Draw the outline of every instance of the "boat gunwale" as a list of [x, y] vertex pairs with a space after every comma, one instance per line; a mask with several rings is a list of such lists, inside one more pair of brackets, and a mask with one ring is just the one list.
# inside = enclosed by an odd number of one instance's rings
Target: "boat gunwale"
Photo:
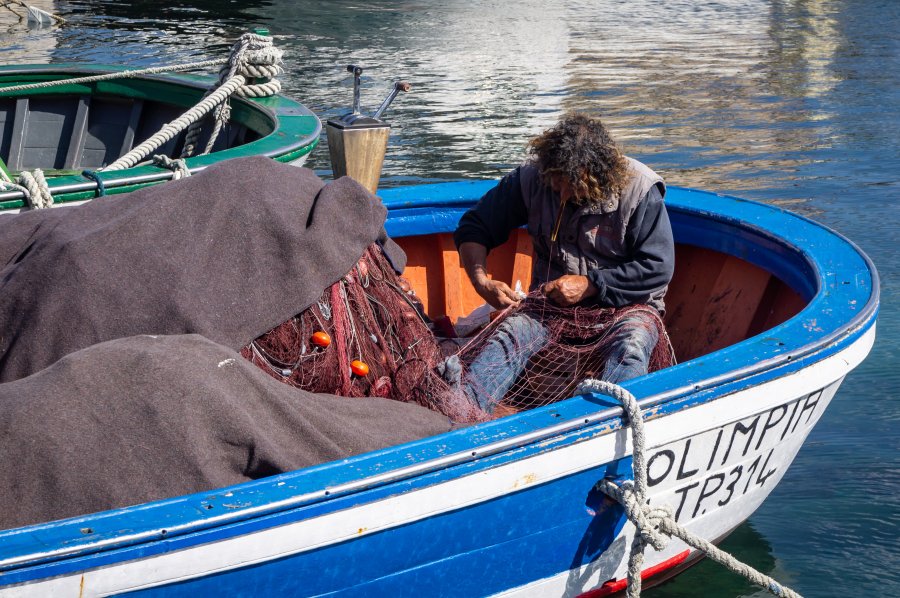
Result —
[[[0, 559], [0, 571], [33, 566], [35, 574], [46, 564], [60, 563], [59, 559], [87, 556], [163, 539], [170, 541], [195, 532], [199, 535], [251, 520], [260, 520], [263, 527], [282, 524], [261, 522], [267, 515], [283, 514], [319, 502], [439, 471], [453, 465], [468, 463], [568, 434], [577, 433], [577, 438], [567, 440], [561, 446], [587, 439], [603, 425], [605, 434], [621, 427], [621, 410], [616, 407], [577, 416], [550, 426], [538, 424], [528, 433], [512, 433], [508, 438], [486, 443], [472, 443], [473, 427], [449, 433], [468, 443], [467, 449], [439, 457], [424, 458], [422, 448], [437, 441], [432, 437], [349, 458], [217, 490], [176, 497], [156, 502], [0, 532], [0, 540], [26, 535], [37, 543], [36, 533], [49, 532], [42, 544], [53, 544], [52, 536], [59, 548], [41, 551], [26, 551], [20, 542], [18, 553]], [[836, 254], [860, 256], [871, 277], [869, 295], [865, 303], [853, 316], [831, 331], [800, 347], [790, 348], [768, 358], [727, 372], [646, 396], [639, 403], [646, 410], [668, 405], [677, 410], [709, 401], [740, 389], [721, 392], [726, 386], [747, 386], [788, 375], [818, 361], [852, 345], [874, 325], [878, 310], [879, 279], [871, 260], [850, 240], [820, 224], [782, 209], [722, 195], [686, 190], [754, 206], [767, 212], [788, 215], [842, 241], [846, 246]], [[331, 471], [339, 473], [351, 465], [372, 462], [390, 453], [413, 457], [414, 464], [403, 467], [387, 467], [387, 471], [338, 484], [320, 486], [316, 490], [235, 510], [218, 517], [191, 517], [180, 526], [155, 527], [131, 534], [119, 534], [94, 542], [78, 533], [80, 528], [89, 522], [120, 523], [116, 528], [122, 530], [135, 527], [125, 525], [130, 515], [140, 512], [171, 516], [178, 506], [197, 512], [202, 504], [225, 497], [234, 502], [243, 491], [263, 491], [287, 480], [295, 482]], [[552, 416], [552, 411], [585, 409], [585, 404], [569, 400], [476, 427], [489, 438], [503, 435], [503, 428], [514, 428], [513, 422]], [[799, 253], [808, 260], [819, 286], [816, 295], [807, 307], [788, 321], [764, 333], [769, 334], [778, 328], [797, 327], [823, 294], [826, 273], [814, 255], [769, 231], [761, 230], [764, 234]], [[638, 388], [652, 387], [652, 382], [671, 377], [674, 367], [642, 378], [630, 384], [639, 396]], [[678, 205], [675, 210], [691, 212], [698, 218], [714, 218], [722, 222], [727, 216], [714, 210]], [[754, 340], [747, 339], [704, 357], [714, 356]], [[739, 219], [738, 224], [752, 230], [752, 224]], [[704, 359], [699, 358], [675, 367], [679, 368]], [[657, 409], [656, 416], [669, 412]], [[404, 209], [395, 207], [394, 215]], [[449, 435], [438, 436], [446, 441]]]
[[[306, 106], [279, 93], [273, 96], [258, 98], [231, 97], [231, 101], [236, 101], [268, 120], [272, 129], [260, 138], [245, 144], [217, 151], [211, 154], [191, 156], [185, 162], [192, 175], [211, 165], [230, 158], [255, 155], [265, 156], [281, 161], [292, 161], [311, 152], [317, 146], [322, 130], [321, 120]], [[96, 170], [107, 191], [113, 193], [129, 192], [135, 184], [140, 186], [166, 181], [172, 178], [172, 170], [146, 163], [115, 171]], [[128, 71], [126, 67], [98, 64], [61, 63], [0, 66], [0, 78], [24, 74], [89, 76]], [[133, 82], [147, 81], [191, 88], [202, 93], [216, 78], [209, 75], [178, 73], [165, 73], [110, 80], [124, 85]], [[62, 175], [48, 181], [54, 195], [83, 194], [93, 195], [97, 188], [97, 183], [79, 175]], [[10, 213], [25, 206], [21, 191], [0, 191], [0, 213]], [[295, 118], [317, 124], [308, 134], [298, 135], [292, 131], [298, 123], [291, 123]], [[5, 96], [0, 86], [0, 100], [17, 97], [16, 92]], [[53, 88], [37, 89], [43, 95], [53, 95]], [[57, 201], [62, 204], [81, 199], [61, 197]], [[20, 95], [28, 95], [29, 90], [23, 90]], [[278, 143], [279, 138], [290, 142]]]

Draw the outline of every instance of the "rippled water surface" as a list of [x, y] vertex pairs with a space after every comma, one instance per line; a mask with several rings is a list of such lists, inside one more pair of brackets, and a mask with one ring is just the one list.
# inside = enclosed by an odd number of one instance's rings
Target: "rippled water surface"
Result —
[[[0, 15], [0, 46], [4, 63], [78, 61], [151, 65], [224, 56], [236, 36], [254, 26], [269, 27], [286, 55], [285, 90], [324, 118], [346, 112], [352, 98], [346, 63], [364, 65], [363, 106], [374, 111], [395, 80], [409, 80], [414, 89], [394, 103], [387, 116], [394, 127], [382, 185], [499, 176], [521, 160], [527, 139], [549, 125], [565, 110], [579, 110], [604, 117], [629, 153], [652, 166], [672, 184], [692, 186], [781, 205], [825, 223], [854, 240], [874, 259], [882, 278], [882, 302], [876, 346], [868, 359], [847, 380], [780, 485], [755, 515], [726, 541], [724, 548], [809, 596], [900, 596], [896, 542], [900, 533], [900, 445], [898, 296], [900, 156], [900, 2], [885, 0], [560, 1], [460, 2], [430, 0], [366, 2], [202, 1], [190, 2], [43, 2], [70, 22], [64, 27], [32, 32]], [[705, 561], [648, 596], [749, 596], [758, 593], [746, 583]], [[325, 175], [329, 167], [323, 144], [310, 163]]]

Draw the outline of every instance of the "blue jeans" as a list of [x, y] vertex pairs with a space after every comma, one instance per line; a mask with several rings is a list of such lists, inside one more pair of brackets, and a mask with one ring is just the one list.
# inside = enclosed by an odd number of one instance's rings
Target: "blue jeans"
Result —
[[[517, 313], [505, 319], [492, 334], [477, 356], [468, 366], [468, 372], [462, 387], [466, 394], [486, 411], [492, 412], [497, 402], [501, 400], [525, 368], [530, 358], [547, 344], [549, 331], [538, 321], [525, 313]], [[650, 357], [658, 340], [658, 332], [655, 320], [644, 312], [637, 311], [620, 320], [611, 327], [608, 333], [612, 338], [610, 353], [601, 379], [614, 383], [618, 383], [647, 373]]]

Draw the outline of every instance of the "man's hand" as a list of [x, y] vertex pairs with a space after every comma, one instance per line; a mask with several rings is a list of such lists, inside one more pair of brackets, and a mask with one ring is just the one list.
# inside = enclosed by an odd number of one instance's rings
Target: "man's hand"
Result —
[[497, 309], [502, 309], [519, 304], [519, 299], [514, 291], [505, 283], [499, 280], [485, 279], [475, 285], [476, 290], [481, 297], [489, 304]]
[[544, 284], [542, 290], [544, 295], [555, 303], [561, 306], [571, 306], [597, 294], [597, 289], [590, 281], [587, 277], [578, 275], [564, 275], [550, 282]]
[[479, 243], [471, 242], [463, 242], [459, 248], [460, 259], [477, 293], [489, 304], [495, 308], [501, 309], [518, 304], [519, 299], [514, 292], [506, 283], [488, 278], [486, 267], [487, 248]]

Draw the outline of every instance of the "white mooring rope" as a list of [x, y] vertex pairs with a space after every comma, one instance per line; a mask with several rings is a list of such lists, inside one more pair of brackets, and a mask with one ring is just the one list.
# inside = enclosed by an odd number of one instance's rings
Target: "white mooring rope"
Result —
[[[268, 97], [279, 92], [282, 84], [275, 78], [283, 71], [280, 65], [283, 52], [273, 46], [271, 37], [251, 33], [243, 34], [234, 45], [226, 65], [220, 69], [218, 82], [208, 89], [204, 98], [213, 93], [215, 89], [238, 75], [245, 76], [247, 83], [236, 90], [235, 94], [244, 97]], [[214, 128], [202, 154], [209, 154], [222, 128], [230, 119], [230, 106], [226, 98], [216, 109], [214, 117]], [[200, 122], [195, 122], [188, 128], [181, 157], [185, 158], [192, 155], [200, 135]]]
[[14, 92], [74, 84], [88, 83], [109, 80], [172, 72], [180, 72], [221, 65], [227, 63], [228, 58], [220, 58], [211, 60], [189, 63], [113, 72], [104, 74], [65, 79], [60, 79], [35, 83], [4, 87], [0, 87], [0, 93]]
[[191, 124], [197, 121], [216, 106], [228, 97], [246, 81], [239, 74], [221, 86], [213, 93], [175, 120], [167, 124], [163, 128], [148, 139], [114, 162], [101, 170], [106, 171], [123, 170], [134, 166], [146, 158], [154, 151], [177, 135]]
[[0, 181], [0, 191], [11, 190], [16, 190], [22, 193], [25, 199], [26, 204], [32, 209], [42, 209], [51, 207], [53, 203], [53, 198], [48, 184], [41, 169], [36, 169], [32, 172], [21, 172], [15, 183], [12, 182], [4, 175]]
[[743, 563], [706, 540], [690, 532], [675, 521], [672, 507], [668, 505], [650, 506], [647, 499], [647, 468], [642, 414], [636, 398], [624, 388], [606, 381], [587, 379], [578, 388], [577, 393], [593, 392], [610, 396], [622, 404], [632, 433], [634, 481], [626, 481], [618, 485], [609, 480], [600, 480], [595, 487], [624, 506], [627, 517], [636, 529], [629, 556], [627, 597], [639, 598], [641, 587], [641, 573], [645, 548], [648, 544], [657, 550], [663, 550], [670, 537], [676, 537], [732, 571], [739, 574], [778, 597], [789, 598], [802, 598], [799, 594], [768, 576]]

